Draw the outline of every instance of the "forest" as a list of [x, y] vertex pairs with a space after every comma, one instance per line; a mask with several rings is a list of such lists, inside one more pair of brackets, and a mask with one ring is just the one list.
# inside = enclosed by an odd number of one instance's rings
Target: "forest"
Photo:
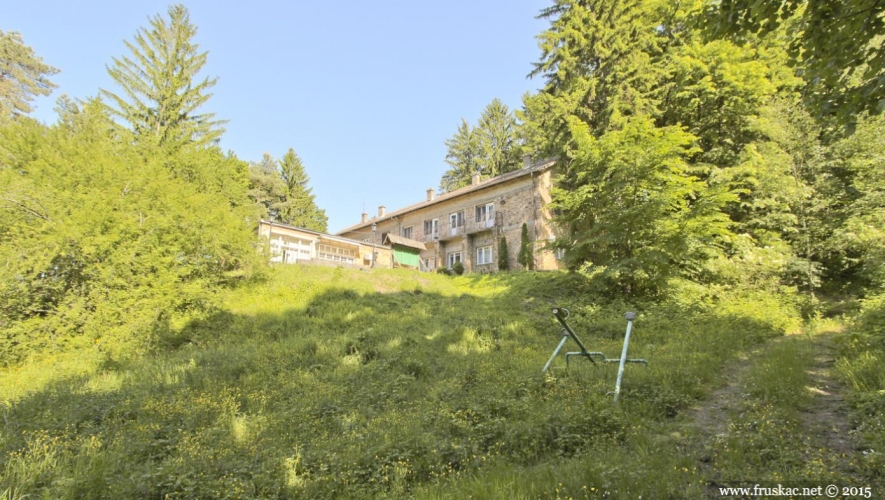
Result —
[[[552, 205], [560, 237], [549, 244], [564, 252], [568, 272], [501, 271], [497, 276], [417, 276], [378, 272], [376, 282], [340, 270], [284, 270], [271, 266], [255, 231], [263, 218], [325, 232], [329, 220], [312, 193], [307, 169], [294, 149], [249, 162], [219, 148], [225, 122], [210, 111], [214, 79], [200, 75], [209, 55], [193, 42], [197, 28], [183, 4], [150, 18], [106, 68], [122, 92], [99, 89], [89, 99], [58, 98], [56, 123], [43, 124], [29, 116], [34, 98], [52, 93], [55, 73], [16, 31], [0, 31], [0, 408], [0, 498], [238, 498], [447, 497], [451, 490], [482, 498], [601, 498], [606, 487], [615, 497], [709, 495], [712, 485], [762, 479], [818, 480], [882, 487], [885, 369], [885, 4], [872, 0], [718, 0], [554, 0], [538, 15], [549, 24], [537, 37], [540, 54], [530, 75], [544, 83], [514, 111], [495, 98], [473, 125], [465, 118], [449, 139], [440, 189], [448, 192], [469, 184], [474, 171], [487, 178], [521, 168], [523, 155], [558, 159]], [[551, 327], [543, 316], [552, 302], [566, 303], [609, 350], [619, 346], [608, 333], [624, 325], [604, 318], [605, 335], [590, 320], [636, 308], [652, 333], [637, 342], [638, 352], [672, 364], [636, 374], [623, 407], [604, 406], [604, 388], [580, 374], [543, 378], [533, 371], [549, 345], [534, 333]], [[842, 462], [794, 440], [811, 399], [799, 395], [824, 338], [836, 363], [828, 368], [846, 393], [845, 432], [859, 443]], [[682, 419], [702, 418], [688, 410], [730, 383], [722, 367], [750, 355], [755, 360], [739, 381], [751, 401], [721, 442], [686, 434]], [[760, 462], [751, 435], [770, 431], [772, 460]], [[640, 487], [630, 467], [659, 479], [684, 469], [674, 487], [658, 479]], [[618, 470], [587, 465], [592, 453], [602, 453]], [[291, 308], [263, 310], [269, 297], [288, 297]], [[361, 381], [379, 394], [378, 400], [357, 402]], [[399, 320], [397, 307], [440, 323]], [[660, 449], [683, 449], [683, 458], [658, 459]], [[543, 413], [547, 399], [560, 402], [560, 416]], [[212, 444], [219, 433], [233, 435], [229, 444]], [[332, 341], [319, 336], [320, 330], [343, 332]], [[67, 416], [52, 413], [60, 404], [72, 408]]]

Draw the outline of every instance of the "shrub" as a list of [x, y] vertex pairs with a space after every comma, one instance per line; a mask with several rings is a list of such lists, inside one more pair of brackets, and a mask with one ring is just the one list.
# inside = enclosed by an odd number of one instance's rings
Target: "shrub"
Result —
[[462, 275], [464, 272], [464, 267], [462, 263], [461, 262], [457, 262], [453, 264], [452, 268], [452, 272], [458, 275]]

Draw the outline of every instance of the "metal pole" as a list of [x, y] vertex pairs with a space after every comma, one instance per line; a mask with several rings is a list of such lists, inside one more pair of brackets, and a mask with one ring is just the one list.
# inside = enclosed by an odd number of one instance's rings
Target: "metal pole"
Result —
[[[588, 351], [582, 342], [577, 336], [565, 320], [570, 314], [567, 309], [561, 308], [554, 308], [552, 311], [554, 316], [575, 341], [579, 346], [584, 354], [588, 354]], [[593, 364], [597, 364], [592, 358], [592, 357], [587, 356]], [[565, 312], [565, 316], [563, 316], [563, 312]]]
[[619, 369], [616, 382], [616, 386], [614, 394], [614, 402], [616, 403], [618, 400], [627, 357], [628, 347], [633, 321], [635, 318], [635, 313], [631, 312], [627, 312], [624, 317], [628, 321], [624, 343], [620, 360]]
[[563, 337], [561, 341], [546, 364], [544, 366], [542, 370], [542, 374], [546, 372], [560, 351], [568, 340], [570, 335], [564, 331], [563, 333]]

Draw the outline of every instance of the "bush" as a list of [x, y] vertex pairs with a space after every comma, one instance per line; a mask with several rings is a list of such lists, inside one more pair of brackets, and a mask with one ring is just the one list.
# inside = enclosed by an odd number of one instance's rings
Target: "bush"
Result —
[[453, 264], [452, 268], [452, 272], [458, 275], [462, 275], [463, 274], [465, 269], [464, 268], [463, 264], [461, 262], [457, 262]]

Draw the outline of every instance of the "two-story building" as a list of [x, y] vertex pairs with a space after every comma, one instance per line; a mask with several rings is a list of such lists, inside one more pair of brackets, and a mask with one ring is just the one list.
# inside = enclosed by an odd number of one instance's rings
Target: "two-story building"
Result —
[[466, 270], [472, 272], [497, 271], [500, 239], [507, 238], [509, 269], [518, 269], [517, 258], [521, 240], [521, 227], [525, 223], [534, 246], [535, 269], [543, 270], [558, 269], [563, 265], [558, 256], [545, 245], [555, 237], [550, 221], [552, 215], [547, 207], [551, 199], [554, 159], [534, 163], [527, 158], [522, 169], [481, 181], [477, 173], [469, 186], [437, 196], [430, 188], [424, 201], [390, 212], [383, 206], [379, 207], [377, 216], [370, 218], [364, 212], [361, 222], [338, 232], [339, 236], [359, 241], [371, 242], [373, 237], [380, 242], [391, 241], [390, 235], [424, 243], [425, 248], [420, 251], [421, 269], [432, 270], [442, 266], [450, 268], [457, 262], [461, 262]]

